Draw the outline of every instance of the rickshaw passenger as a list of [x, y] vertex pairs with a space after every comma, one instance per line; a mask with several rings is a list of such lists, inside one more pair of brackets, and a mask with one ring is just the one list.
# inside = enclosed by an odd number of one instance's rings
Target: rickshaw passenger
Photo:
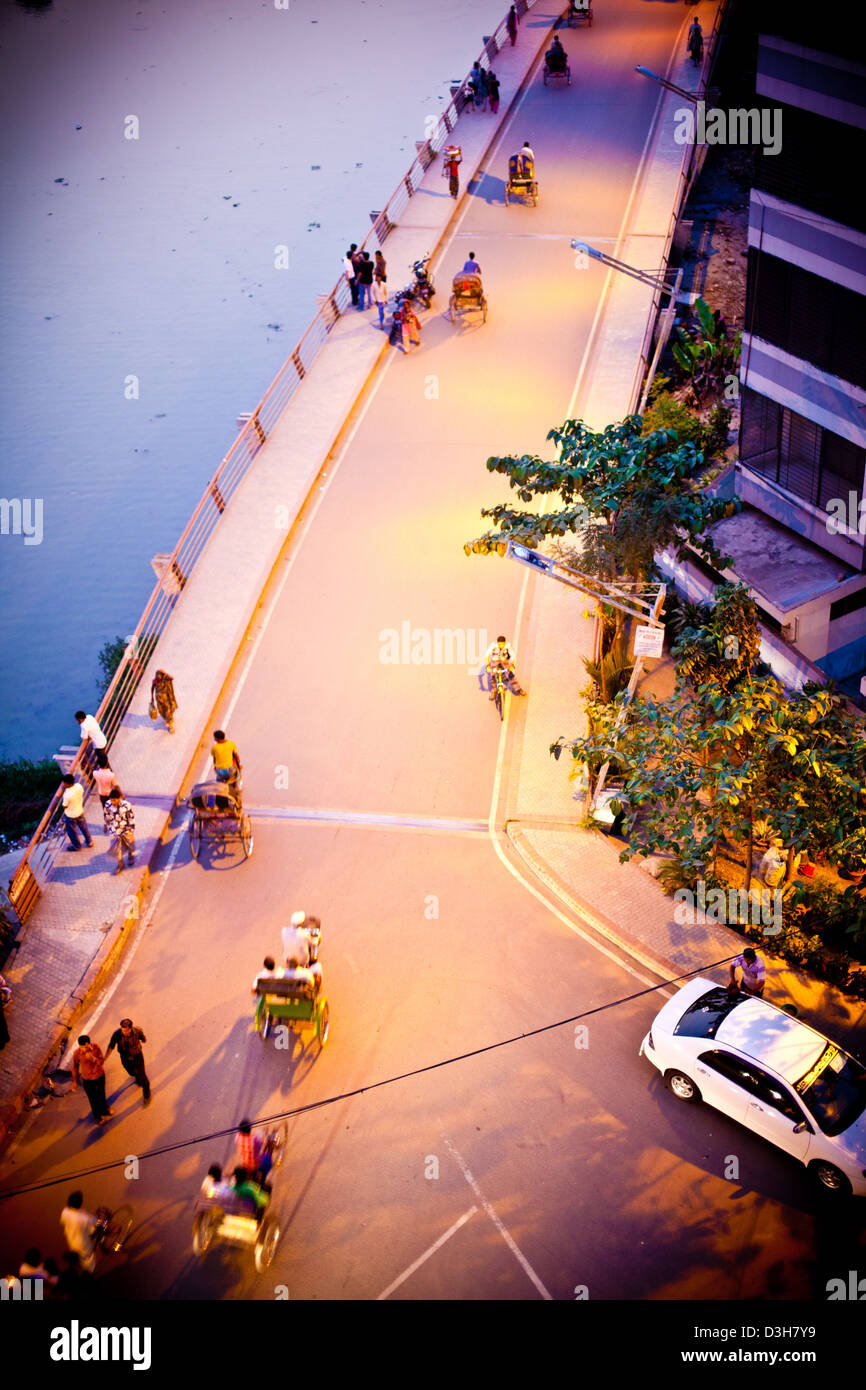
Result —
[[219, 1164], [214, 1164], [209, 1167], [208, 1172], [201, 1186], [201, 1196], [214, 1202], [227, 1201], [233, 1198], [234, 1191], [230, 1183], [222, 1178], [222, 1170]]
[[564, 72], [567, 64], [567, 55], [557, 35], [554, 39], [552, 47], [546, 52], [545, 57], [546, 64], [549, 72]]
[[296, 956], [292, 956], [286, 960], [286, 968], [283, 973], [284, 979], [308, 985], [314, 997], [318, 994], [322, 984], [322, 970], [319, 964], [315, 963], [308, 967], [302, 967]]
[[250, 1204], [250, 1214], [254, 1214], [257, 1218], [269, 1204], [270, 1196], [261, 1186], [252, 1179], [244, 1167], [236, 1167], [233, 1173], [231, 1185], [232, 1192], [242, 1201]]

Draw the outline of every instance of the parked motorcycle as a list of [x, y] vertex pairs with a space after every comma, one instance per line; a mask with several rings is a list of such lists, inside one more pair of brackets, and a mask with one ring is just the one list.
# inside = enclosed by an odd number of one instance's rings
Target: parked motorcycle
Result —
[[414, 282], [404, 288], [396, 297], [400, 301], [406, 299], [423, 308], [429, 308], [436, 290], [429, 274], [428, 268], [430, 257], [429, 253], [412, 264], [412, 268], [415, 278]]

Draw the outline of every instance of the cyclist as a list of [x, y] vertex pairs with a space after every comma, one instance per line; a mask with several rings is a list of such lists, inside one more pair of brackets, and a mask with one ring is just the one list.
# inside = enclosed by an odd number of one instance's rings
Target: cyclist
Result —
[[266, 1139], [261, 1134], [253, 1133], [250, 1120], [245, 1119], [239, 1124], [235, 1139], [235, 1147], [238, 1163], [258, 1182], [263, 1185], [272, 1166], [272, 1157]]
[[237, 747], [233, 741], [226, 738], [224, 731], [216, 730], [213, 735], [215, 741], [211, 750], [215, 773], [217, 780], [226, 782], [234, 789], [237, 783], [242, 768]]
[[284, 956], [287, 960], [291, 956], [296, 957], [303, 966], [310, 966], [317, 961], [321, 927], [320, 921], [317, 917], [306, 914], [302, 909], [292, 913], [289, 926], [282, 929], [282, 943]]
[[516, 675], [513, 655], [509, 643], [504, 635], [499, 635], [495, 641], [491, 643], [486, 654], [485, 662], [489, 680], [489, 699], [494, 699], [494, 672], [498, 669], [505, 671], [505, 682], [515, 695], [524, 696], [526, 693], [520, 685]]
[[97, 1217], [83, 1208], [83, 1194], [78, 1190], [69, 1195], [66, 1206], [61, 1213], [60, 1221], [69, 1250], [79, 1254], [81, 1267], [90, 1274], [95, 1268], [96, 1242], [94, 1237], [99, 1223]]

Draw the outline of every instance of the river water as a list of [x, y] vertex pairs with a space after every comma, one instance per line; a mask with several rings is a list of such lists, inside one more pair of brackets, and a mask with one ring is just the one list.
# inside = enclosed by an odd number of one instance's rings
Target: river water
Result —
[[[61, 744], [79, 741], [73, 711], [98, 704], [98, 652], [105, 641], [133, 631], [154, 583], [150, 556], [171, 549], [237, 431], [237, 414], [253, 409], [316, 311], [316, 296], [333, 288], [346, 245], [367, 235], [370, 210], [382, 208], [450, 95], [449, 81], [463, 77], [508, 8], [501, 0], [291, 0], [285, 9], [270, 0], [78, 0], [29, 6], [3, 0], [0, 9], [0, 145], [3, 155], [2, 332], [0, 495], [10, 502], [0, 540], [0, 758], [50, 756]], [[407, 267], [390, 267], [391, 288], [408, 274]], [[288, 267], [277, 269], [278, 247], [288, 247]]]

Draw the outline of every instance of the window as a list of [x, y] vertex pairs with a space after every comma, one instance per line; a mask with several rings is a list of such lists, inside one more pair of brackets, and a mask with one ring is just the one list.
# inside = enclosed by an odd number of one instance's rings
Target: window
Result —
[[741, 995], [731, 995], [725, 987], [716, 987], [702, 995], [686, 1010], [673, 1031], [675, 1036], [685, 1036], [703, 1038], [714, 1038], [718, 1028], [724, 1020], [747, 996]]
[[719, 1051], [704, 1053], [700, 1059], [705, 1065], [735, 1084], [756, 1100], [778, 1111], [794, 1123], [800, 1123], [805, 1117], [783, 1084], [754, 1064], [731, 1054]]
[[841, 437], [746, 387], [743, 394], [740, 451], [742, 462], [796, 496], [826, 512], [830, 501], [838, 497], [847, 500], [850, 492], [855, 492], [858, 505], [864, 494], [864, 472], [866, 457], [863, 450]]

